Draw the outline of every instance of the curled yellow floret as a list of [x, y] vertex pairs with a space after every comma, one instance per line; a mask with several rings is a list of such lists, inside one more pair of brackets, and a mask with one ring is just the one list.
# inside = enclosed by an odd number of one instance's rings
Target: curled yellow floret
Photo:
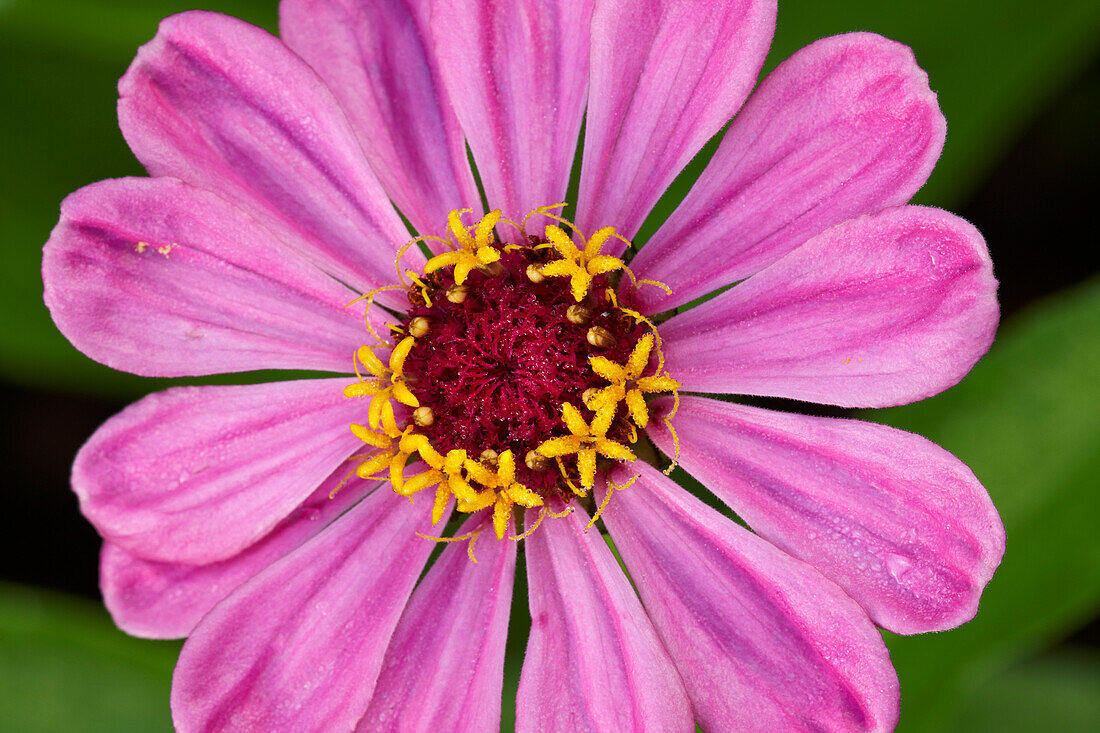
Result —
[[586, 401], [586, 406], [594, 410], [625, 401], [630, 417], [639, 428], [645, 428], [649, 421], [648, 407], [643, 396], [648, 393], [675, 391], [681, 387], [677, 381], [666, 374], [657, 374], [646, 377], [640, 376], [647, 366], [654, 344], [655, 337], [650, 333], [639, 340], [624, 364], [619, 364], [603, 356], [593, 356], [588, 360], [595, 374], [611, 383]]
[[485, 487], [473, 502], [459, 503], [459, 511], [470, 512], [493, 506], [493, 526], [498, 539], [503, 539], [506, 532], [513, 505], [518, 504], [529, 509], [543, 504], [542, 498], [522, 484], [515, 481], [516, 462], [512, 450], [506, 450], [498, 456], [495, 472], [480, 462], [466, 461], [467, 475]]
[[[415, 343], [415, 339], [410, 336], [404, 338], [392, 350], [387, 364], [383, 363], [370, 347], [363, 345], [356, 351], [356, 371], [360, 377], [359, 381], [346, 386], [343, 392], [346, 397], [371, 397], [368, 409], [368, 424], [372, 430], [384, 430], [388, 433], [398, 432], [392, 398], [411, 408], [419, 407], [419, 402], [405, 383], [403, 371], [404, 362]], [[374, 379], [365, 379], [359, 371], [360, 364]]]
[[[360, 424], [354, 423], [350, 427], [351, 432], [368, 446], [378, 449], [377, 453], [362, 460], [356, 467], [354, 473], [362, 479], [381, 479], [388, 478], [396, 491], [403, 481], [404, 466], [410, 454], [402, 449], [401, 442], [411, 430], [411, 426], [402, 432], [395, 428], [383, 428], [383, 432], [376, 432]], [[380, 476], [376, 474], [388, 468], [388, 476]]]
[[562, 405], [562, 418], [571, 435], [547, 440], [536, 449], [539, 454], [549, 458], [559, 458], [571, 455], [577, 455], [577, 465], [581, 486], [586, 490], [591, 489], [595, 481], [596, 459], [597, 453], [613, 460], [636, 461], [636, 456], [630, 448], [605, 436], [614, 418], [616, 405], [612, 404], [603, 406], [598, 409], [590, 424], [585, 420], [577, 408], [567, 402]]
[[595, 276], [626, 268], [621, 259], [600, 253], [605, 242], [612, 237], [617, 237], [615, 227], [605, 227], [595, 232], [584, 245], [584, 249], [579, 249], [565, 231], [556, 225], [546, 225], [545, 230], [546, 238], [562, 259], [548, 263], [541, 268], [540, 273], [547, 277], [570, 277], [571, 293], [578, 303], [586, 296]]
[[493, 230], [501, 218], [501, 210], [495, 210], [483, 217], [475, 227], [473, 236], [462, 223], [459, 217], [461, 213], [471, 211], [468, 209], [450, 211], [448, 218], [448, 229], [459, 246], [458, 250], [443, 253], [430, 258], [424, 267], [424, 273], [427, 274], [448, 266], [454, 265], [454, 283], [462, 286], [472, 270], [487, 266], [500, 259], [500, 251], [493, 247], [494, 241]]

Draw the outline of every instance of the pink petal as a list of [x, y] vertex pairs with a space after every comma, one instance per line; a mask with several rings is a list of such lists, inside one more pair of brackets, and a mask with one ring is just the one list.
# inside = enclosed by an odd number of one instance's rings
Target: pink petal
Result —
[[[431, 0], [431, 27], [442, 77], [475, 159], [490, 209], [501, 208], [505, 217], [518, 219], [533, 208], [564, 200], [575, 153], [587, 87], [589, 44], [588, 30], [593, 0], [498, 0], [489, 4], [480, 0]], [[537, 223], [528, 230], [538, 232]]]
[[[861, 604], [877, 624], [897, 633], [919, 633], [950, 629], [974, 617], [981, 593], [1003, 556], [1005, 538], [1002, 523], [985, 489], [961, 461], [922, 437], [877, 424], [780, 413], [696, 397], [685, 397], [673, 423], [680, 441], [682, 465], [742, 517], [760, 535], [821, 571]], [[666, 454], [674, 451], [673, 439], [661, 423], [655, 423], [648, 432]]]
[[259, 731], [350, 731], [367, 706], [387, 646], [400, 615], [434, 544], [414, 533], [430, 531], [428, 512], [387, 490], [378, 490], [338, 519], [323, 532], [242, 586], [204, 618], [183, 647], [175, 672], [172, 690], [173, 718], [178, 730]]
[[927, 178], [942, 150], [946, 125], [927, 80], [908, 47], [869, 33], [855, 33], [819, 40], [798, 52], [769, 75], [734, 121], [711, 162], [685, 200], [631, 263], [638, 276], [662, 280], [674, 289], [670, 297], [654, 287], [639, 291], [648, 312], [662, 311], [687, 302], [761, 270], [827, 227], [850, 218], [907, 202]]
[[[414, 593], [398, 625], [386, 654], [370, 706], [356, 729], [362, 731], [400, 731], [408, 733], [499, 731], [505, 647], [511, 604], [517, 543], [510, 540], [497, 541], [490, 527], [475, 544], [477, 563], [469, 561], [466, 542], [449, 544]], [[462, 535], [484, 526], [484, 516], [474, 516], [456, 534]]]
[[[579, 226], [589, 233], [605, 225], [615, 225], [626, 237], [634, 237], [648, 213], [677, 174], [711, 137], [735, 114], [751, 91], [770, 45], [775, 26], [776, 0], [744, 0], [704, 3], [675, 0], [608, 0], [596, 3], [592, 21], [591, 77], [578, 208]], [[618, 254], [609, 245], [608, 254]]]
[[845, 406], [876, 407], [909, 403], [938, 393], [958, 382], [990, 347], [998, 320], [996, 285], [984, 239], [970, 223], [939, 209], [907, 206], [852, 220], [825, 231], [779, 261], [729, 291], [663, 324], [668, 371], [689, 391], [776, 396]]
[[231, 557], [264, 536], [302, 502], [361, 445], [348, 428], [349, 423], [363, 419], [365, 404], [342, 396], [343, 378], [238, 386], [179, 387], [147, 396], [104, 423], [81, 449], [74, 462], [72, 480], [83, 512], [105, 539], [144, 559], [179, 563], [208, 564]]
[[705, 730], [742, 731], [890, 731], [898, 720], [899, 687], [882, 638], [858, 605], [811, 567], [790, 557], [706, 506], [649, 465], [640, 462], [614, 472], [619, 483], [637, 471], [641, 477], [629, 488], [616, 492], [603, 518], [661, 638], [683, 676], [697, 721]]
[[137, 557], [109, 542], [104, 543], [100, 566], [100, 584], [105, 603], [117, 626], [128, 634], [149, 638], [181, 638], [188, 635], [207, 612], [244, 582], [321, 531], [351, 506], [358, 502], [377, 482], [365, 482], [353, 476], [334, 495], [330, 495], [346, 477], [347, 471], [343, 468], [332, 475], [301, 505], [264, 537], [238, 554], [223, 561], [205, 565], [158, 562]]
[[312, 65], [332, 90], [351, 121], [369, 163], [392, 200], [421, 234], [441, 233], [449, 210], [470, 207], [480, 211], [480, 199], [468, 162], [462, 132], [442, 89], [429, 37], [427, 0], [391, 0], [366, 3], [349, 0], [284, 0], [280, 5], [280, 30], [285, 43]]
[[[630, 585], [597, 529], [585, 531], [588, 518], [580, 508], [564, 519], [548, 518], [525, 542], [532, 626], [517, 695], [516, 730], [524, 733], [591, 731], [694, 731], [689, 705], [681, 680]], [[537, 510], [527, 510], [528, 526], [537, 518]]]
[[248, 215], [213, 195], [173, 179], [131, 178], [98, 182], [73, 193], [62, 203], [61, 218], [44, 250], [45, 301], [60, 330], [85, 354], [112, 367], [148, 376], [179, 376], [273, 368], [349, 371], [352, 353], [366, 333], [360, 316], [344, 307], [355, 295], [289, 250]]
[[174, 176], [223, 196], [250, 213], [327, 272], [362, 292], [394, 281], [393, 255], [409, 236], [363, 156], [360, 144], [332, 93], [305, 62], [269, 33], [236, 19], [214, 13], [192, 11], [164, 19], [154, 39], [142, 47], [120, 83], [119, 117], [121, 129], [132, 150], [152, 175]]

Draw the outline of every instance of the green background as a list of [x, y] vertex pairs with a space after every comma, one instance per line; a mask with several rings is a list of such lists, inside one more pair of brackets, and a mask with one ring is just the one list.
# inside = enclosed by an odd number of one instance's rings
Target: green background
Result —
[[[873, 30], [913, 46], [950, 123], [944, 156], [917, 200], [961, 212], [986, 234], [1000, 281], [1005, 320], [993, 349], [960, 386], [920, 404], [860, 415], [929, 436], [968, 463], [990, 491], [1007, 527], [1009, 549], [974, 622], [952, 632], [907, 638], [886, 636], [902, 683], [902, 731], [1100, 731], [1100, 634], [1095, 620], [1100, 603], [1100, 548], [1096, 528], [1100, 466], [1100, 290], [1092, 215], [1097, 171], [1099, 2], [1070, 0], [1045, 5], [1017, 0], [896, 0], [783, 1], [768, 69], [810, 40], [841, 31]], [[178, 644], [131, 639], [116, 630], [95, 598], [95, 535], [80, 518], [64, 479], [74, 450], [103, 418], [138, 396], [168, 383], [111, 372], [80, 355], [55, 330], [41, 301], [40, 253], [66, 193], [98, 179], [143, 173], [122, 142], [115, 120], [116, 83], [139, 45], [152, 37], [159, 17], [196, 6], [172, 1], [0, 0], [0, 277], [0, 366], [5, 466], [4, 579], [0, 586], [0, 731], [150, 731], [171, 729], [167, 694]], [[526, 636], [523, 577], [518, 582], [504, 705], [514, 691]], [[202, 5], [275, 29], [276, 3], [258, 0], [213, 0]], [[681, 198], [714, 146], [709, 146], [662, 201], [641, 237]]]

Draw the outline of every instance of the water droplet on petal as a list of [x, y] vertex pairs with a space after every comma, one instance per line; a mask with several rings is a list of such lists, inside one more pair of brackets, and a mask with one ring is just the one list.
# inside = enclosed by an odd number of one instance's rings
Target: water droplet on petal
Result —
[[900, 555], [891, 554], [886, 557], [886, 565], [892, 577], [897, 581], [901, 581], [904, 576], [911, 570], [912, 566], [911, 562], [906, 558]]

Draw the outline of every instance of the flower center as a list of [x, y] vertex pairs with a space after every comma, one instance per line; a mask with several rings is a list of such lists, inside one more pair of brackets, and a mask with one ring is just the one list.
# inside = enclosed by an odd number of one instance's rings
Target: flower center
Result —
[[[549, 438], [568, 434], [562, 420], [562, 404], [581, 405], [584, 391], [602, 386], [603, 380], [590, 368], [589, 357], [600, 356], [622, 362], [647, 328], [613, 308], [603, 308], [594, 292], [587, 293], [579, 305], [558, 278], [529, 279], [527, 268], [544, 266], [547, 251], [527, 247], [504, 253], [491, 272], [472, 271], [456, 299], [451, 272], [442, 272], [431, 295], [433, 306], [415, 305], [411, 314], [423, 336], [417, 339], [405, 363], [405, 378], [423, 410], [420, 430], [440, 453], [462, 448], [471, 456], [508, 450], [524, 459], [516, 479], [546, 497], [558, 484], [556, 471], [540, 470], [537, 448]], [[608, 438], [624, 442], [631, 432], [624, 416], [609, 427]], [[606, 274], [593, 279], [594, 290], [609, 287]], [[590, 331], [602, 337], [589, 339]]]
[[[600, 462], [637, 460], [631, 447], [650, 418], [645, 395], [678, 390], [679, 385], [664, 372], [659, 337], [649, 319], [620, 304], [614, 290], [622, 276], [634, 277], [622, 260], [601, 253], [602, 246], [617, 233], [608, 226], [587, 239], [569, 222], [553, 214], [555, 206], [538, 208], [520, 223], [503, 220], [495, 210], [469, 228], [461, 222], [459, 211], [450, 212], [447, 239], [424, 236], [406, 245], [398, 256], [398, 272], [412, 279], [406, 288], [411, 307], [392, 329], [395, 342], [361, 346], [355, 357], [360, 380], [344, 389], [348, 397], [370, 397], [366, 425], [352, 424], [351, 430], [378, 453], [362, 458], [355, 472], [365, 479], [384, 473], [397, 493], [409, 496], [435, 486], [433, 521], [438, 523], [453, 495], [459, 512], [490, 510], [496, 535], [503, 539], [514, 506], [548, 508], [588, 496]], [[429, 259], [421, 273], [400, 270], [400, 259], [411, 244], [426, 239], [445, 245], [448, 250]], [[534, 213], [548, 216], [562, 224], [546, 226], [542, 236], [528, 235], [523, 227]], [[508, 225], [520, 231], [522, 244], [499, 245], [495, 230]], [[375, 353], [390, 348], [387, 364]], [[369, 308], [377, 291], [366, 295]]]

